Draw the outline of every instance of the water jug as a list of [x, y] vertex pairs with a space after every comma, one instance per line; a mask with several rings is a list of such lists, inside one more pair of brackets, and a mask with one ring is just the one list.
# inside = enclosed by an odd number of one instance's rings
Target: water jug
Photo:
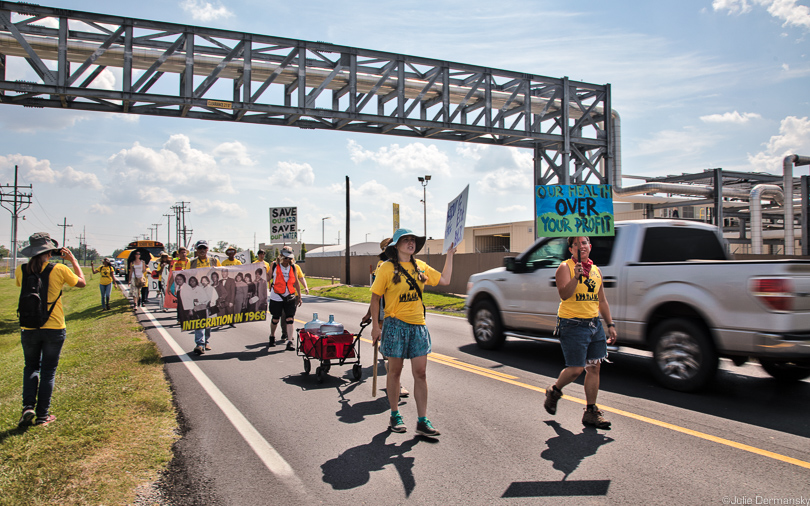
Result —
[[304, 329], [305, 331], [310, 333], [314, 335], [321, 335], [321, 326], [326, 323], [318, 319], [318, 313], [313, 313], [313, 319], [305, 324]]
[[344, 325], [340, 323], [334, 322], [334, 315], [330, 315], [328, 322], [320, 326], [320, 331], [322, 335], [341, 334], [344, 332]]

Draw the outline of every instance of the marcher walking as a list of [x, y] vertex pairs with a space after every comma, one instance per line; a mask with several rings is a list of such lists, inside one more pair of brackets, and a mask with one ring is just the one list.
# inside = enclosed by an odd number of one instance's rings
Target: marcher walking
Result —
[[[29, 276], [40, 276], [40, 281], [44, 286], [47, 282], [47, 309], [50, 313], [46, 323], [39, 327], [21, 326], [21, 341], [24, 357], [24, 367], [22, 399], [22, 414], [18, 426], [37, 425], [47, 425], [57, 418], [49, 413], [56, 371], [66, 336], [65, 317], [61, 298], [63, 285], [81, 288], [86, 286], [85, 278], [77, 260], [68, 248], [58, 249], [58, 243], [45, 232], [38, 232], [29, 237], [29, 245], [20, 252], [31, 259], [29, 263], [19, 265], [16, 270], [16, 283], [18, 287], [28, 286]], [[59, 263], [50, 264], [49, 259], [55, 255], [71, 261], [73, 271]]]
[[[392, 240], [392, 238], [387, 238], [380, 242], [381, 253], [379, 255], [379, 259], [372, 275], [372, 284], [376, 277], [376, 273], [379, 268], [388, 258], [385, 253], [385, 250]], [[381, 328], [384, 321], [384, 309], [385, 301], [382, 297], [379, 310], [375, 315]], [[371, 304], [366, 314], [361, 320], [361, 325], [371, 323]], [[400, 398], [406, 398], [411, 394], [404, 386], [400, 385]], [[383, 355], [383, 361], [387, 374], [388, 370], [388, 359]]]
[[145, 286], [147, 282], [146, 278], [148, 267], [145, 261], [141, 259], [141, 254], [138, 250], [132, 253], [133, 260], [128, 267], [130, 288], [133, 298], [133, 307], [143, 306], [143, 301], [140, 299], [142, 294], [141, 289]]
[[[299, 265], [295, 261], [293, 249], [289, 246], [283, 246], [281, 252], [282, 255], [290, 255], [291, 260], [295, 268], [296, 275], [300, 284], [303, 288], [304, 292], [309, 296], [309, 291], [305, 277], [303, 272]], [[286, 325], [282, 325], [281, 341], [292, 341], [288, 334], [288, 330]], [[286, 321], [286, 313], [282, 310], [281, 320]], [[274, 269], [269, 269], [268, 272], [272, 272], [273, 274], [268, 274], [268, 279], [275, 273]], [[290, 345], [288, 343], [288, 350]]]
[[[568, 247], [572, 257], [561, 263], [556, 272], [556, 284], [561, 300], [558, 312], [557, 332], [565, 359], [565, 367], [554, 384], [546, 390], [544, 409], [553, 416], [556, 412], [558, 400], [562, 397], [562, 389], [574, 381], [585, 371], [584, 385], [586, 400], [586, 408], [582, 420], [583, 425], [609, 430], [611, 424], [595, 404], [599, 388], [601, 363], [607, 359], [607, 345], [615, 342], [617, 335], [602, 283], [601, 270], [590, 260], [591, 244], [588, 237], [568, 237]], [[599, 316], [604, 318], [608, 328], [607, 338]]]
[[400, 394], [401, 374], [405, 359], [410, 359], [414, 381], [414, 397], [416, 401], [418, 418], [416, 434], [434, 437], [441, 435], [427, 417], [428, 390], [426, 376], [427, 356], [431, 351], [431, 338], [426, 325], [423, 298], [424, 286], [448, 285], [451, 280], [455, 245], [451, 244], [441, 273], [413, 256], [422, 249], [426, 240], [424, 236], [418, 236], [408, 229], [397, 229], [385, 252], [389, 260], [378, 268], [372, 288], [371, 315], [378, 315], [381, 297], [385, 298], [384, 322], [381, 328], [378, 318], [372, 318], [372, 337], [375, 344], [382, 336], [381, 353], [388, 358], [389, 363], [386, 384], [391, 413], [389, 427], [393, 432], [406, 432], [406, 427], [398, 408]]
[[[196, 257], [190, 261], [189, 268], [194, 269], [206, 267], [219, 267], [220, 263], [217, 258], [208, 256], [208, 242], [202, 239], [197, 241], [195, 247]], [[211, 331], [210, 326], [203, 329], [195, 329], [195, 344], [194, 353], [200, 355], [211, 349], [209, 342]], [[206, 318], [208, 318], [208, 308], [201, 310], [196, 307], [193, 309], [200, 314], [204, 313]], [[208, 290], [206, 286], [205, 293], [208, 297], [212, 293], [217, 293], [213, 290]], [[210, 300], [210, 296], [206, 302], [206, 307]], [[192, 309], [186, 307], [184, 302], [184, 309]], [[195, 287], [195, 291], [200, 289]]]
[[272, 289], [270, 294], [269, 307], [271, 314], [271, 330], [268, 347], [275, 347], [275, 332], [283, 312], [284, 316], [284, 325], [287, 331], [287, 350], [293, 350], [294, 346], [290, 337], [293, 333], [294, 316], [298, 306], [302, 305], [302, 301], [299, 281], [293, 261], [294, 256], [291, 250], [282, 249], [280, 258], [275, 262], [271, 268], [273, 275]]
[[101, 302], [102, 310], [109, 310], [110, 308], [109, 302], [110, 300], [114, 271], [111, 260], [112, 259], [106, 258], [102, 260], [102, 265], [97, 271], [94, 267], [93, 261], [91, 264], [91, 270], [93, 274], [100, 273], [101, 275], [99, 284], [101, 296]]

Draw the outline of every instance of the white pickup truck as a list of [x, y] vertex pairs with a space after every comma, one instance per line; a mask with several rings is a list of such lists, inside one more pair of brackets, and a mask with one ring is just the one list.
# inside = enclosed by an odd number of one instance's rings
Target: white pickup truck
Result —
[[[670, 389], [693, 391], [705, 386], [715, 375], [720, 357], [728, 357], [738, 366], [755, 357], [770, 375], [781, 380], [798, 381], [810, 376], [810, 260], [729, 260], [725, 242], [716, 227], [694, 222], [674, 220], [639, 220], [616, 223], [615, 237], [592, 237], [591, 258], [602, 271], [604, 287], [618, 334], [617, 346], [652, 351], [654, 376]], [[469, 278], [466, 309], [476, 342], [482, 349], [494, 349], [502, 345], [506, 337], [552, 341], [560, 299], [556, 287], [555, 272], [559, 264], [570, 255], [565, 238], [541, 238], [519, 256], [505, 258], [505, 266], [473, 275]]]

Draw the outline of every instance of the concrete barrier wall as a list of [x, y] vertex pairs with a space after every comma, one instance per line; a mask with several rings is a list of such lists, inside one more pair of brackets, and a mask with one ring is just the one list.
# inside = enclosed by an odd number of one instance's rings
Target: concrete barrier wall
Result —
[[[321, 257], [307, 258], [305, 262], [300, 264], [306, 276], [326, 278], [334, 277], [338, 283], [356, 285], [370, 285], [370, 270], [376, 267], [378, 260], [378, 256], [368, 256], [352, 256], [350, 267], [351, 279], [348, 284], [345, 279], [346, 263], [346, 257]], [[470, 275], [497, 267], [503, 266], [503, 258], [507, 256], [515, 256], [515, 253], [499, 252], [489, 253], [456, 254], [454, 258], [453, 272], [450, 286], [430, 287], [428, 291], [465, 295], [467, 282]], [[441, 272], [445, 263], [445, 255], [420, 255], [416, 257]]]

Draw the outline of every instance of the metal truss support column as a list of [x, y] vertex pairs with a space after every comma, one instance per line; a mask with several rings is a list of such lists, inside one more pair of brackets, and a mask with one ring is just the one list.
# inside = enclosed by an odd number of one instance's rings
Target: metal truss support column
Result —
[[713, 168], [714, 190], [714, 209], [715, 224], [722, 232], [724, 224], [723, 201], [723, 183], [722, 168]]
[[810, 255], [810, 176], [801, 176], [800, 181], [801, 203], [801, 253], [804, 257]]

